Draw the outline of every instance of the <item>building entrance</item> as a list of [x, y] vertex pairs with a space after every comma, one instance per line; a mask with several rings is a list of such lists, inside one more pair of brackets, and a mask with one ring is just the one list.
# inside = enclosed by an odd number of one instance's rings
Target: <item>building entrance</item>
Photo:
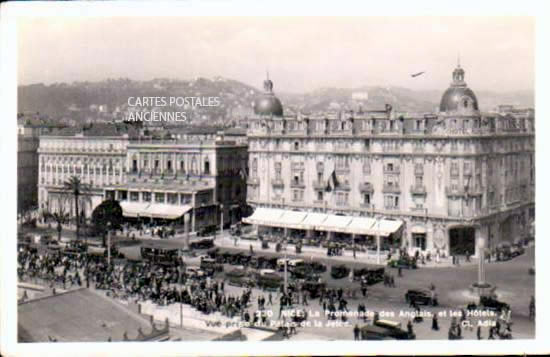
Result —
[[475, 228], [471, 227], [457, 227], [449, 230], [450, 254], [453, 255], [458, 255], [475, 254]]

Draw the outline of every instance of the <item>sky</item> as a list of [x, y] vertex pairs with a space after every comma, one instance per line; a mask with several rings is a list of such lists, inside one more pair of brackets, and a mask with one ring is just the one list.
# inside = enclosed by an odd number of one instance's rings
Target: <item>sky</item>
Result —
[[[534, 90], [535, 66], [535, 20], [531, 17], [198, 17], [158, 17], [82, 17], [77, 19], [64, 17], [22, 18], [18, 28], [18, 75], [20, 84], [84, 81], [98, 81], [110, 78], [127, 78], [138, 80], [161, 78], [185, 79], [220, 76], [237, 80], [260, 88], [268, 70], [276, 92], [307, 92], [323, 87], [398, 86], [419, 90], [439, 90], [448, 87], [459, 57], [466, 74], [465, 81], [475, 90], [505, 91]], [[425, 71], [423, 75], [413, 78], [410, 74]]]

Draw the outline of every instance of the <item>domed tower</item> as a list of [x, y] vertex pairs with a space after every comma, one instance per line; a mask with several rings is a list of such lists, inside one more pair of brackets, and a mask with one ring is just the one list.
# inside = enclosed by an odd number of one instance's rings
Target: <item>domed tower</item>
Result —
[[452, 74], [453, 81], [443, 95], [440, 104], [440, 112], [451, 114], [463, 114], [468, 115], [477, 114], [479, 111], [477, 99], [473, 91], [469, 88], [464, 80], [465, 73], [459, 62]]
[[257, 115], [261, 115], [281, 117], [283, 116], [283, 108], [281, 103], [279, 99], [274, 95], [273, 90], [273, 82], [269, 79], [269, 75], [264, 82], [264, 93], [255, 100], [253, 104], [254, 112]]

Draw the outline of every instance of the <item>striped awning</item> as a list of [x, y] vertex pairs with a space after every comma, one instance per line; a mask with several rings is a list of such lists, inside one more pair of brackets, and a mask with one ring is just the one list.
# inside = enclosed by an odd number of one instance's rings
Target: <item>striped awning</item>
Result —
[[353, 234], [387, 236], [398, 231], [402, 226], [404, 221], [398, 220], [378, 219], [366, 217], [358, 217], [309, 212], [287, 210], [261, 207], [263, 208], [257, 208], [251, 216], [243, 219], [244, 223], [264, 226], [295, 229], [312, 230]]

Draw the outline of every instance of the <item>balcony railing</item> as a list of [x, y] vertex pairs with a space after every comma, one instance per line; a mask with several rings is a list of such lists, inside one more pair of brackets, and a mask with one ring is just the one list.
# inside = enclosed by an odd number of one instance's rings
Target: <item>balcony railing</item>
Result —
[[292, 180], [290, 184], [290, 187], [295, 188], [305, 188], [305, 184], [304, 181], [298, 181]]
[[412, 194], [421, 195], [425, 195], [427, 194], [426, 187], [423, 185], [411, 185], [410, 187], [410, 191]]
[[326, 183], [321, 180], [314, 180], [312, 183], [313, 188], [316, 190], [324, 190], [326, 187]]
[[399, 174], [400, 172], [400, 168], [399, 166], [395, 166], [391, 169], [386, 166], [385, 166], [383, 170], [384, 174]]
[[367, 183], [360, 183], [359, 186], [359, 191], [362, 192], [372, 193], [374, 190], [373, 186], [371, 183], [365, 182]]
[[399, 186], [395, 185], [384, 185], [383, 190], [384, 193], [400, 193], [401, 191]]
[[275, 187], [284, 187], [284, 181], [281, 179], [272, 179], [271, 182], [272, 186]]

